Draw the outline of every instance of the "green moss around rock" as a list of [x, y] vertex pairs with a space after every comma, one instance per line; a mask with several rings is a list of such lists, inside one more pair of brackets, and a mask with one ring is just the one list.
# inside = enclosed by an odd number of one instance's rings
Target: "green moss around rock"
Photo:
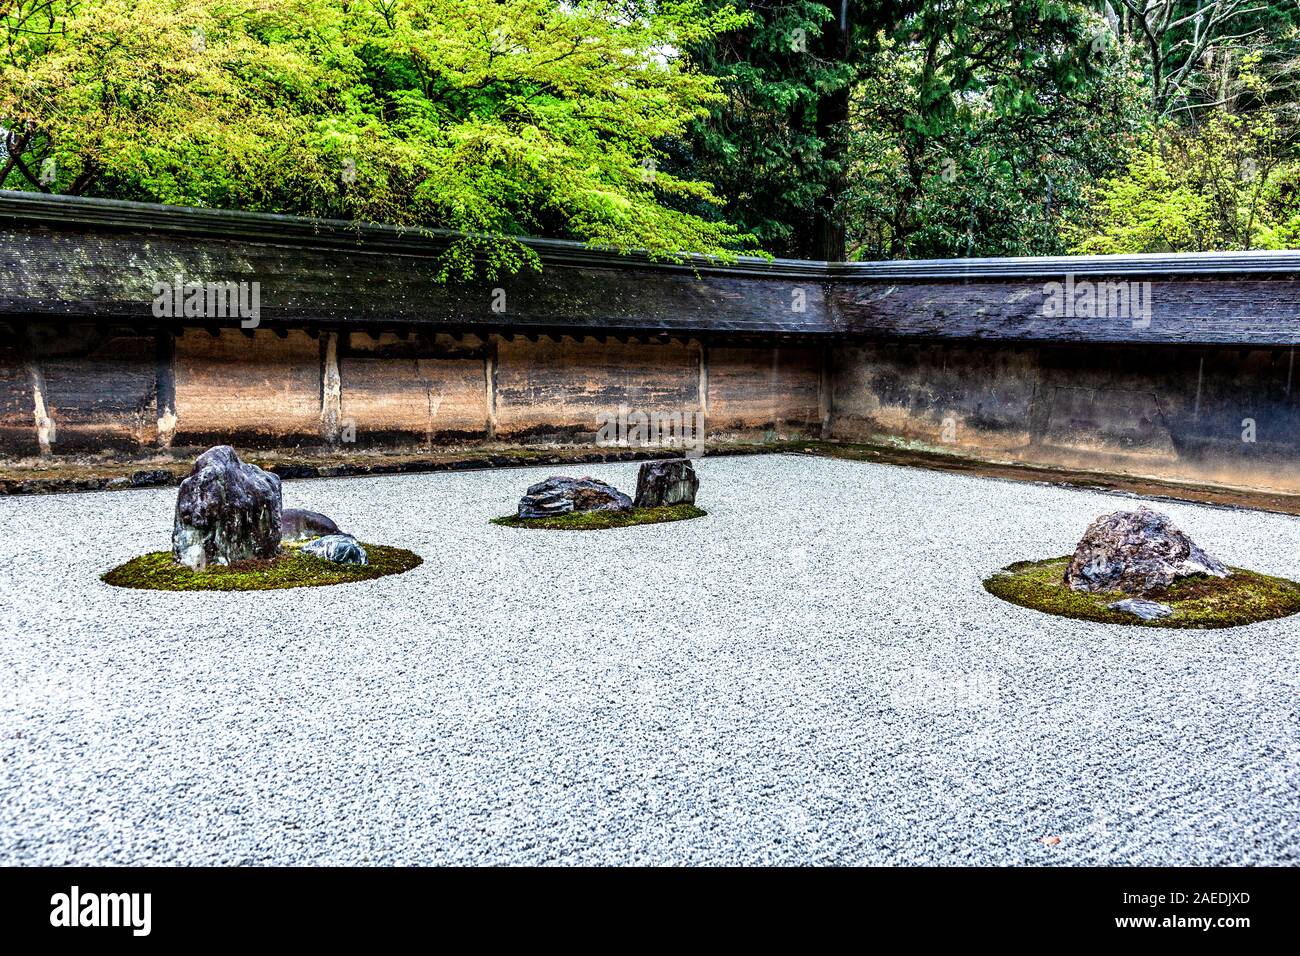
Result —
[[250, 591], [322, 586], [368, 580], [408, 571], [422, 563], [422, 558], [407, 549], [363, 543], [370, 563], [366, 565], [341, 565], [315, 557], [294, 546], [284, 546], [276, 557], [270, 560], [239, 562], [230, 566], [211, 566], [202, 571], [195, 571], [175, 562], [170, 552], [156, 552], [140, 556], [102, 575], [102, 580], [111, 585], [129, 588], [178, 591]]
[[1063, 557], [1034, 562], [1016, 562], [983, 581], [988, 593], [1014, 604], [1063, 617], [1106, 623], [1159, 628], [1226, 628], [1285, 617], [1300, 612], [1300, 583], [1236, 568], [1228, 578], [1201, 576], [1180, 579], [1167, 588], [1152, 592], [1143, 597], [1169, 606], [1174, 612], [1166, 618], [1146, 621], [1126, 612], [1111, 610], [1106, 605], [1133, 596], [1119, 592], [1086, 593], [1072, 590], [1062, 580], [1070, 557]]
[[506, 527], [557, 530], [596, 530], [686, 520], [705, 516], [707, 512], [693, 505], [683, 504], [654, 508], [641, 508], [628, 511], [598, 511], [576, 512], [534, 519], [522, 519], [514, 515], [492, 519], [492, 523]]

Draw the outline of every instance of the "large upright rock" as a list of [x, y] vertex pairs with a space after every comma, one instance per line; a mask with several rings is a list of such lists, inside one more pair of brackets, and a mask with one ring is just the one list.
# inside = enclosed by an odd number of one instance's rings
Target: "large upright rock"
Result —
[[627, 511], [633, 508], [632, 499], [609, 484], [586, 477], [578, 479], [566, 477], [552, 477], [530, 486], [518, 506], [518, 518], [533, 519], [574, 512], [593, 511]]
[[1065, 582], [1075, 591], [1117, 591], [1141, 595], [1167, 586], [1179, 578], [1196, 575], [1227, 577], [1230, 572], [1222, 562], [1203, 551], [1164, 514], [1140, 506], [1137, 511], [1123, 511], [1100, 517], [1092, 523], [1079, 543], [1065, 573]]
[[212, 563], [225, 565], [242, 560], [274, 557], [281, 542], [282, 493], [279, 476], [242, 461], [230, 446], [216, 446], [199, 456], [190, 475], [181, 483], [175, 512], [172, 552], [177, 561], [199, 571]]
[[635, 506], [639, 508], [649, 508], [683, 504], [693, 504], [699, 487], [699, 480], [690, 461], [681, 459], [647, 461], [640, 466], [635, 501]]

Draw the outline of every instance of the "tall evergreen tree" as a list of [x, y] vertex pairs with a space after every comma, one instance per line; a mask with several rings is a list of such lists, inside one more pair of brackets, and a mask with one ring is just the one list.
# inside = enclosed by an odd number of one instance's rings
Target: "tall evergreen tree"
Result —
[[700, 69], [723, 79], [729, 102], [714, 108], [709, 117], [696, 123], [676, 154], [678, 166], [712, 183], [724, 200], [721, 214], [758, 238], [765, 249], [782, 256], [836, 260], [845, 258], [845, 223], [836, 208], [849, 170], [847, 124], [851, 98], [879, 44], [918, 3], [913, 0], [751, 0], [741, 5], [752, 18], [749, 25], [691, 49]]
[[1076, 201], [1082, 178], [1107, 171], [1122, 151], [1116, 140], [1133, 124], [1126, 68], [1116, 75], [1104, 18], [1084, 4], [1067, 0], [749, 0], [750, 25], [702, 44], [694, 53], [702, 68], [722, 78], [730, 100], [692, 128], [692, 135], [678, 154], [684, 169], [715, 184], [724, 201], [723, 211], [775, 254], [833, 260], [859, 255], [1022, 253], [1057, 249], [1056, 219]]

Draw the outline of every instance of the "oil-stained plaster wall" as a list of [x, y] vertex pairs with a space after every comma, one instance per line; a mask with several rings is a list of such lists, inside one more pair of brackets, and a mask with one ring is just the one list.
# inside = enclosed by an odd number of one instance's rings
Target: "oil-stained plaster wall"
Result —
[[832, 350], [830, 436], [851, 441], [904, 443], [988, 459], [1300, 492], [1300, 389], [1293, 348], [1249, 349], [1109, 346], [1041, 347], [912, 342], [845, 345]]
[[[344, 437], [366, 446], [428, 446], [441, 443], [487, 439], [490, 413], [488, 365], [492, 348], [488, 338], [467, 335], [458, 340], [447, 334], [396, 335], [388, 332], [373, 338], [367, 335], [334, 333], [331, 338], [338, 343], [339, 395], [338, 425], [323, 436], [340, 442]], [[329, 341], [322, 351], [323, 381], [330, 381]]]
[[1063, 346], [907, 341], [765, 346], [561, 336], [454, 335], [431, 331], [373, 334], [343, 331], [190, 329], [179, 335], [84, 323], [59, 326], [34, 322], [0, 339], [0, 452], [9, 457], [194, 449], [220, 442], [248, 448], [424, 449], [446, 444], [592, 442], [602, 422], [625, 410], [704, 416], [710, 438], [753, 441], [806, 437], [901, 444], [978, 458], [1300, 492], [1300, 398], [1292, 348]]
[[302, 447], [423, 448], [452, 443], [594, 441], [602, 422], [626, 411], [688, 416], [703, 412], [710, 435], [735, 438], [819, 436], [824, 415], [823, 349], [810, 347], [712, 349], [694, 341], [622, 341], [601, 337], [513, 337], [425, 332], [368, 334], [354, 332], [220, 328], [148, 333], [110, 326], [32, 324], [0, 341], [0, 452], [9, 456], [192, 448], [220, 443], [260, 449]]

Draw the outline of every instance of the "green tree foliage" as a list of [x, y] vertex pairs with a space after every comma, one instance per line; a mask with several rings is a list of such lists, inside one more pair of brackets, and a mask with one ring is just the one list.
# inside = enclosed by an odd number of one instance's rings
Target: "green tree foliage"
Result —
[[7, 153], [0, 156], [0, 186], [441, 227], [469, 234], [449, 252], [446, 272], [513, 269], [531, 261], [525, 246], [488, 237], [539, 233], [670, 255], [686, 250], [724, 255], [746, 242], [740, 231], [720, 217], [703, 218], [685, 207], [709, 208], [719, 201], [707, 183], [660, 170], [660, 145], [721, 101], [717, 80], [696, 70], [681, 51], [709, 41], [744, 21], [726, 4], [705, 9], [698, 0], [662, 0], [651, 11], [607, 0], [234, 0], [0, 0], [0, 126], [7, 130]]
[[444, 262], [448, 276], [508, 270], [535, 262], [522, 244], [494, 237], [529, 234], [572, 238], [667, 256], [686, 250], [724, 255], [756, 244], [774, 254], [819, 259], [1015, 255], [1063, 252], [1276, 247], [1300, 243], [1296, 198], [1300, 175], [1300, 5], [1236, 0], [0, 0], [0, 186], [448, 228], [464, 233]]
[[[1101, 0], [935, 0], [925, 3], [822, 3], [815, 0], [748, 0], [749, 27], [705, 42], [699, 61], [727, 81], [728, 102], [697, 125], [677, 154], [685, 171], [717, 183], [728, 216], [753, 231], [773, 253], [831, 259], [1051, 254], [1075, 248], [1245, 248], [1296, 242], [1291, 205], [1300, 111], [1300, 6], [1225, 0]], [[1249, 161], [1258, 178], [1222, 180], [1221, 169]], [[1100, 180], [1112, 187], [1105, 196], [1094, 187]]]
[[1117, 36], [1129, 42], [1139, 51], [1145, 66], [1151, 113], [1161, 120], [1176, 113], [1213, 102], [1215, 87], [1236, 56], [1248, 51], [1279, 29], [1285, 31], [1295, 15], [1282, 4], [1259, 3], [1254, 0], [1116, 0], [1115, 5], [1104, 4], [1111, 25]]
[[716, 184], [726, 201], [726, 215], [756, 235], [775, 254], [832, 259], [1060, 251], [1059, 222], [1077, 206], [1083, 182], [1112, 169], [1122, 152], [1119, 141], [1139, 126], [1140, 81], [1130, 57], [1121, 56], [1104, 19], [1082, 3], [1048, 0], [934, 0], [924, 3], [748, 0], [751, 25], [706, 42], [697, 57], [703, 68], [725, 78], [728, 101], [697, 125], [681, 153], [685, 169]]
[[1282, 104], [1269, 105], [1271, 89], [1262, 70], [1263, 54], [1257, 52], [1243, 59], [1237, 80], [1252, 108], [1237, 113], [1218, 107], [1196, 114], [1194, 123], [1161, 123], [1142, 144], [1129, 150], [1123, 170], [1090, 188], [1088, 213], [1065, 231], [1076, 251], [1087, 253], [1171, 252], [1294, 248], [1300, 240], [1300, 164], [1294, 157], [1294, 132], [1287, 120], [1287, 107]]
[[726, 201], [721, 214], [752, 234], [772, 253], [795, 256], [809, 252], [813, 210], [830, 177], [822, 142], [814, 129], [820, 86], [836, 66], [811, 53], [811, 45], [832, 13], [818, 0], [754, 0], [748, 4], [752, 25], [700, 44], [693, 52], [702, 69], [723, 79], [728, 100], [715, 106], [709, 116], [693, 124], [690, 137], [676, 145], [674, 168], [684, 168], [713, 183]]
[[765, 249], [777, 255], [824, 259], [844, 259], [844, 220], [836, 208], [849, 171], [847, 118], [850, 99], [870, 65], [884, 35], [896, 28], [906, 12], [920, 5], [916, 0], [880, 0], [850, 3], [845, 0], [741, 0], [751, 20], [746, 27], [706, 41], [691, 50], [702, 69], [723, 79], [728, 100], [692, 126], [691, 135], [678, 145], [675, 167], [714, 183], [725, 201], [723, 215], [757, 237]]
[[1102, 19], [1075, 3], [1045, 3], [1034, 0], [943, 0], [906, 19], [872, 61], [854, 97], [851, 148], [852, 172], [842, 203], [855, 259], [1044, 254], [1064, 251], [1059, 226], [1077, 211], [1085, 184], [1115, 167], [1124, 142], [1141, 128], [1139, 74]]

